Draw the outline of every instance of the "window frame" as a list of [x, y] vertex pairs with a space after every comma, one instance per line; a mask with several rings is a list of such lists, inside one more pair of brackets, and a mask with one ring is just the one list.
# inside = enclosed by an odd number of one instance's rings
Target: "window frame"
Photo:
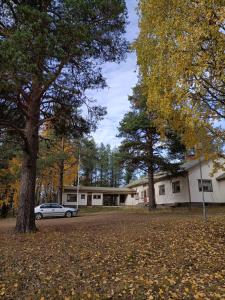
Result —
[[[203, 186], [203, 192], [213, 192], [213, 187], [212, 180], [210, 179], [198, 179], [198, 188], [199, 192], [202, 192], [202, 184]], [[204, 186], [204, 182], [206, 182], [210, 183], [210, 186]], [[209, 189], [206, 190], [205, 188], [207, 187], [208, 189], [208, 187], [211, 189], [207, 190]]]
[[[70, 202], [77, 203], [77, 194], [67, 194], [67, 202]], [[71, 196], [75, 197], [76, 200], [74, 201], [70, 201], [69, 198]]]
[[[180, 193], [181, 191], [181, 183], [179, 179], [178, 181], [176, 181], [172, 182], [172, 192], [175, 193]], [[179, 190], [178, 190], [174, 187], [178, 187], [179, 186]], [[179, 185], [177, 185], [178, 183]]]
[[[102, 194], [93, 194], [93, 197], [91, 197], [95, 200], [100, 200], [102, 198], [101, 195]], [[98, 196], [98, 197], [97, 198], [97, 196]]]
[[[165, 184], [162, 184], [158, 186], [159, 192], [160, 197], [161, 196], [166, 194], [165, 191]], [[164, 192], [162, 192], [162, 187], [163, 189]]]

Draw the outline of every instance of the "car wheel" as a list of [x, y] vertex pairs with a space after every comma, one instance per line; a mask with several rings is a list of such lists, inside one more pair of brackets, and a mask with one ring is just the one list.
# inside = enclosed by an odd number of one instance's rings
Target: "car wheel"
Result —
[[43, 217], [44, 216], [40, 213], [38, 213], [35, 215], [35, 219], [38, 220], [42, 219]]
[[67, 211], [66, 214], [67, 219], [68, 218], [72, 217], [72, 212], [71, 211]]

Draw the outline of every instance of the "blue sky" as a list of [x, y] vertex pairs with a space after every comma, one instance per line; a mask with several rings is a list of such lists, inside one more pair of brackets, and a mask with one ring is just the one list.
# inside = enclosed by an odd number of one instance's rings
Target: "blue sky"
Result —
[[[134, 87], [137, 81], [137, 76], [136, 57], [135, 53], [130, 53], [127, 57], [126, 61], [119, 64], [109, 63], [103, 66], [103, 74], [106, 79], [108, 87], [103, 90], [96, 91], [92, 91], [91, 96], [96, 99], [98, 104], [107, 107], [107, 112], [108, 112], [103, 121], [100, 122], [97, 131], [92, 134], [97, 144], [102, 142], [105, 144], [109, 144], [113, 147], [120, 144], [120, 139], [116, 137], [118, 132], [117, 128], [123, 116], [129, 109], [128, 95], [132, 94], [132, 87]], [[137, 37], [138, 31], [138, 17], [136, 12], [137, 0], [127, 0], [127, 4], [129, 19], [126, 36], [129, 41], [133, 41]]]

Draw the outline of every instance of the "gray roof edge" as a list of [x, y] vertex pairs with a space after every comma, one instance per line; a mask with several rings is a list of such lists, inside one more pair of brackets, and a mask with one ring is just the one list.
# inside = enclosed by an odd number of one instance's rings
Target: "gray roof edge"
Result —
[[[91, 191], [91, 189], [94, 193], [96, 190], [96, 192], [100, 191], [99, 192], [103, 191], [104, 192], [123, 192], [132, 193], [136, 191], [130, 188], [124, 187], [103, 187], [85, 186], [80, 186], [79, 189], [81, 191], [86, 191], [84, 190]], [[64, 186], [64, 190], [77, 190], [77, 186]]]
[[[180, 165], [180, 170], [179, 168], [177, 176], [178, 175], [183, 172], [188, 170], [198, 165], [199, 164], [199, 160], [193, 160], [184, 163]], [[144, 177], [142, 178], [132, 182], [125, 186], [128, 187], [133, 187], [144, 184], [148, 182], [148, 178], [146, 177]], [[175, 177], [176, 175], [171, 174], [168, 172], [158, 172], [160, 173], [156, 173], [155, 176], [154, 181], [158, 181], [161, 179], [165, 178], [169, 176]]]
[[220, 181], [225, 180], [225, 173], [223, 173], [217, 177], [216, 178], [217, 181]]

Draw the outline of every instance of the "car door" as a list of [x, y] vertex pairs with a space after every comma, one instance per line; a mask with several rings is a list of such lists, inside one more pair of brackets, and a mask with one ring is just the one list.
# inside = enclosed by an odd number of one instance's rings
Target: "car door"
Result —
[[43, 205], [41, 205], [40, 210], [41, 214], [42, 212], [43, 217], [47, 217], [51, 216], [51, 205], [47, 204]]
[[62, 206], [58, 204], [53, 204], [52, 207], [53, 216], [64, 216], [64, 211], [63, 206]]

